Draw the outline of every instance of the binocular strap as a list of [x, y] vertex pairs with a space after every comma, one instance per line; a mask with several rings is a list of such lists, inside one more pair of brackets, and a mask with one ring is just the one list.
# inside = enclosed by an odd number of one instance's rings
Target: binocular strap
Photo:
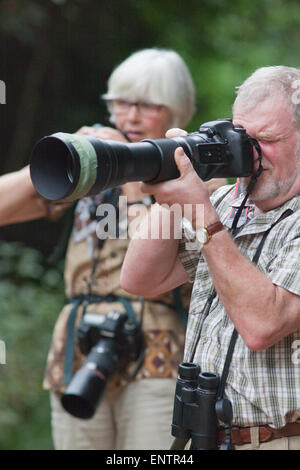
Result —
[[[236, 342], [238, 335], [238, 331], [234, 328], [231, 338], [224, 365], [219, 387], [218, 398], [222, 398], [223, 397], [230, 366], [230, 364]], [[263, 248], [263, 246], [268, 235], [274, 226], [293, 213], [292, 209], [287, 209], [281, 216], [278, 220], [273, 223], [268, 230], [264, 233], [259, 245], [252, 260], [252, 262], [256, 265], [257, 263]]]

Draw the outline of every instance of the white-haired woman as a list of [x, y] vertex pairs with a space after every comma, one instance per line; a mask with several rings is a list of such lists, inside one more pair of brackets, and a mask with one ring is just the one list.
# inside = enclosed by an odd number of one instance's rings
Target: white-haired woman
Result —
[[[121, 267], [128, 244], [126, 237], [108, 238], [99, 246], [96, 231], [97, 224], [96, 209], [103, 201], [117, 204], [113, 199], [121, 195], [126, 196], [128, 208], [135, 203], [149, 205], [149, 201], [140, 191], [140, 183], [127, 183], [106, 198], [104, 193], [95, 198], [86, 197], [77, 204], [74, 227], [67, 254], [65, 271], [66, 291], [70, 303], [63, 308], [56, 325], [47, 363], [44, 386], [51, 391], [53, 437], [56, 449], [169, 449], [172, 441], [170, 430], [178, 362], [182, 361], [185, 327], [178, 313], [180, 301], [186, 309], [189, 304], [191, 285], [183, 286], [180, 292], [170, 292], [156, 299], [141, 299], [129, 294], [121, 289], [119, 280]], [[83, 127], [77, 133], [92, 135], [99, 138], [127, 142], [136, 142], [149, 138], [163, 138], [170, 127], [185, 127], [195, 111], [194, 85], [190, 74], [182, 58], [175, 51], [162, 49], [146, 49], [134, 53], [114, 70], [108, 81], [108, 91], [103, 97], [107, 103], [111, 121], [115, 127]], [[75, 340], [75, 355], [70, 349], [70, 317], [77, 326], [84, 312], [105, 315], [112, 311], [130, 314], [133, 310], [137, 322], [142, 322], [144, 342], [144, 356], [141, 365], [137, 368], [138, 361], [128, 361], [126, 350], [120, 353], [117, 369], [109, 382], [92, 418], [86, 420], [77, 418], [64, 410], [61, 404], [61, 394], [71, 379], [70, 374], [79, 369], [85, 358], [80, 352]], [[79, 300], [74, 318], [74, 305]]]

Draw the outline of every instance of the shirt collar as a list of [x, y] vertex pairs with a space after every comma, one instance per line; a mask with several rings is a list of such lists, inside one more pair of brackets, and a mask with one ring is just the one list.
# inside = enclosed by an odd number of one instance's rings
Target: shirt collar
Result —
[[[278, 207], [267, 212], [258, 214], [253, 218], [254, 204], [248, 201], [247, 200], [245, 207], [239, 220], [237, 227], [241, 229], [240, 233], [237, 236], [255, 232], [263, 232], [269, 228], [275, 221], [279, 219], [284, 212], [288, 209], [290, 209], [294, 212], [300, 210], [300, 194], [290, 199]], [[245, 195], [241, 195], [235, 200], [233, 194], [229, 201], [229, 205], [231, 208], [229, 216], [224, 223], [228, 228], [231, 228], [235, 212], [234, 209], [240, 207]]]

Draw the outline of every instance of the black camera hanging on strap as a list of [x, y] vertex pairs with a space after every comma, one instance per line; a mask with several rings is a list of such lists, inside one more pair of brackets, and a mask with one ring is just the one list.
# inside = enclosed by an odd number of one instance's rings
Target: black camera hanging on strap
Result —
[[[90, 278], [88, 282], [87, 294], [83, 294], [71, 300], [72, 307], [67, 324], [67, 337], [66, 341], [63, 383], [68, 386], [62, 397], [62, 404], [66, 411], [74, 416], [86, 419], [93, 416], [108, 382], [116, 371], [130, 362], [137, 361], [135, 369], [132, 373], [132, 378], [136, 375], [143, 363], [145, 346], [142, 330], [144, 299], [140, 297], [141, 305], [141, 317], [139, 322], [129, 299], [111, 294], [106, 296], [100, 296], [92, 293], [100, 253], [106, 239], [98, 239], [97, 247], [94, 251]], [[81, 353], [87, 356], [82, 368], [73, 375], [75, 337], [76, 329], [75, 323], [78, 307], [83, 304], [82, 319], [77, 332]], [[86, 313], [86, 308], [90, 303], [119, 302], [123, 304], [126, 313], [111, 311], [106, 315]], [[119, 196], [122, 188], [115, 188], [105, 191], [101, 203], [113, 204], [116, 209], [118, 208]], [[97, 217], [97, 203], [96, 198], [91, 198], [90, 209], [90, 218], [98, 221], [106, 216]]]

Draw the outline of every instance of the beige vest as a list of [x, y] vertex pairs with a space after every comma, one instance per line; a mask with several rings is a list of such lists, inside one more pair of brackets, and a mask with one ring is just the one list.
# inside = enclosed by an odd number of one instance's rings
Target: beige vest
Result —
[[[95, 250], [98, 240], [96, 234], [97, 222], [89, 219], [89, 215], [87, 209], [90, 198], [84, 198], [79, 204], [75, 214], [75, 221], [73, 234], [69, 242], [66, 258], [65, 269], [65, 278], [66, 294], [69, 299], [88, 293], [89, 285], [92, 281], [91, 294], [102, 296], [113, 295], [117, 297], [122, 296], [129, 299], [138, 319], [140, 319], [141, 307], [141, 300], [137, 297], [126, 292], [120, 287], [120, 273], [125, 254], [129, 243], [129, 239], [106, 239], [102, 248], [99, 253]], [[138, 379], [146, 377], [177, 377], [178, 364], [182, 362], [185, 332], [185, 327], [175, 310], [173, 292], [168, 292], [156, 299], [145, 300], [144, 304], [143, 325], [144, 336], [146, 345], [146, 353], [144, 363], [137, 376]], [[44, 383], [45, 388], [60, 391], [64, 389], [62, 381], [64, 366], [67, 321], [71, 308], [68, 303], [63, 309], [58, 318], [54, 331], [53, 338], [48, 357]], [[126, 313], [122, 302], [104, 302], [87, 305], [86, 312], [107, 314], [111, 309]], [[127, 383], [136, 364], [131, 364], [116, 375], [111, 386]], [[192, 284], [188, 283], [181, 287], [181, 297], [184, 307], [188, 309], [191, 294]], [[76, 343], [75, 352], [74, 371], [80, 367], [85, 358], [80, 352]], [[76, 319], [77, 326], [81, 319], [83, 307], [79, 306]], [[92, 268], [94, 255], [97, 254], [97, 260], [95, 272], [92, 280]]]

